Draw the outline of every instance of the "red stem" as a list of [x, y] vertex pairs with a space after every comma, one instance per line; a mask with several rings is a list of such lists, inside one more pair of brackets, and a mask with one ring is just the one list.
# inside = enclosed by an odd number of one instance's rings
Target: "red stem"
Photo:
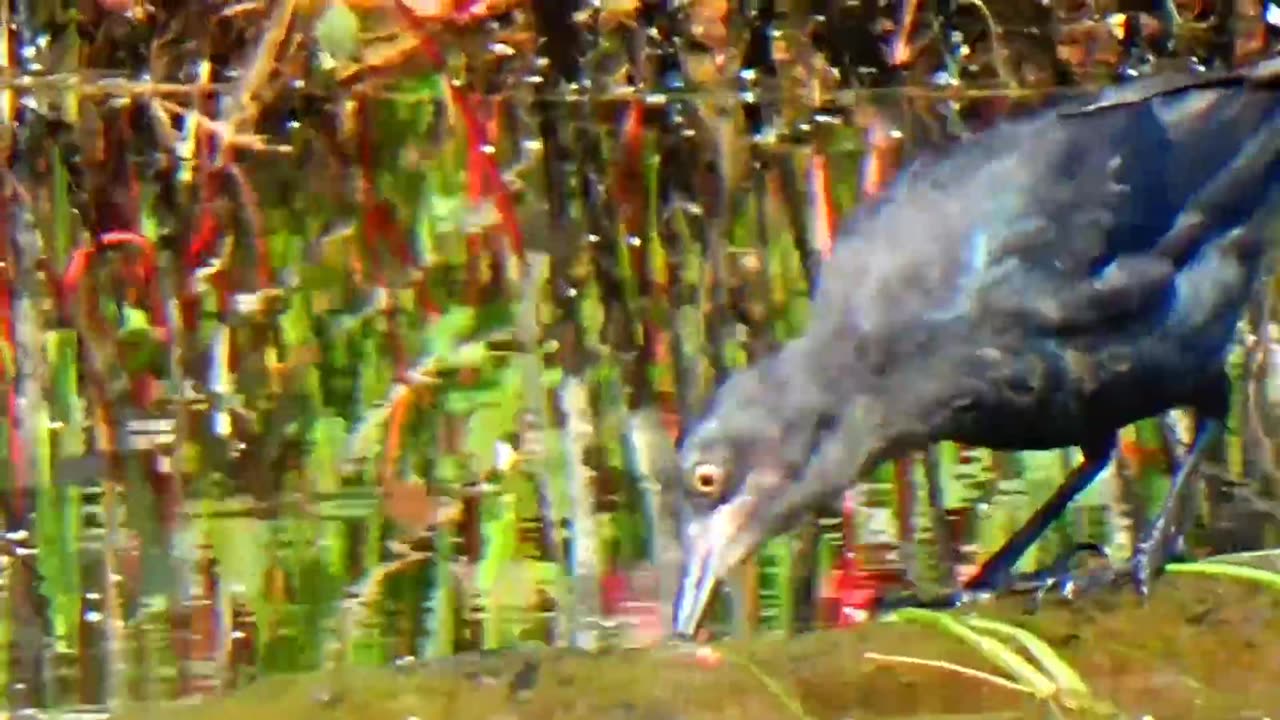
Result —
[[[514, 204], [511, 193], [493, 156], [484, 150], [490, 145], [490, 139], [479, 119], [471, 98], [461, 88], [449, 83], [450, 97], [461, 117], [468, 138], [469, 156], [475, 163], [484, 184], [481, 188], [487, 194], [491, 194], [505, 230], [511, 242], [511, 251], [518, 257], [523, 257], [523, 236], [516, 219]], [[395, 0], [396, 8], [408, 26], [417, 36], [420, 50], [436, 70], [443, 71], [446, 65], [444, 56], [430, 34], [430, 27], [402, 0]], [[467, 16], [455, 15], [455, 19], [461, 19]]]

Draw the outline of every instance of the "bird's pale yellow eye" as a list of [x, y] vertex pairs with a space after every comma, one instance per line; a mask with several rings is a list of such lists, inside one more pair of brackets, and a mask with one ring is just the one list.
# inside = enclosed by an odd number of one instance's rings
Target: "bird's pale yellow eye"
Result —
[[706, 496], [714, 496], [719, 494], [723, 488], [725, 476], [724, 470], [720, 466], [710, 463], [702, 463], [695, 466], [691, 478], [691, 483], [694, 490], [699, 493]]

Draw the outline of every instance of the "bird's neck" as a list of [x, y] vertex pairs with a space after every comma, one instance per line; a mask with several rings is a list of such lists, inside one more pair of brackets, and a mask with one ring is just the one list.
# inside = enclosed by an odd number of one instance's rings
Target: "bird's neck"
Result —
[[817, 337], [807, 334], [785, 343], [771, 359], [777, 366], [769, 375], [779, 378], [785, 393], [810, 392], [818, 397], [827, 411], [836, 412], [854, 398], [872, 390], [872, 379], [866, 371], [853, 348], [832, 342], [830, 337]]
[[788, 425], [809, 423], [819, 416], [838, 415], [849, 396], [850, 379], [839, 377], [837, 364], [827, 357], [829, 348], [813, 342], [805, 335], [786, 343], [774, 353], [761, 360], [760, 377], [766, 385], [770, 403], [776, 414], [775, 419]]

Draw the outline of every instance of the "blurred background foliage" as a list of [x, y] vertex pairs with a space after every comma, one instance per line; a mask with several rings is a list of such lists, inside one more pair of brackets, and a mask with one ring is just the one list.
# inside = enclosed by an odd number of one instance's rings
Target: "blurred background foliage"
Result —
[[[805, 328], [809, 286], [845, 212], [881, 190], [909, 157], [1071, 92], [1166, 68], [1234, 66], [1271, 56], [1277, 33], [1271, 0], [813, 0], [580, 0], [3, 0], [0, 9], [4, 243], [0, 243], [0, 388], [5, 393], [0, 648], [8, 708], [112, 707], [122, 701], [193, 696], [238, 686], [257, 676], [345, 663], [375, 665], [534, 642], [585, 647], [649, 644], [664, 632], [674, 549], [654, 464], [720, 377]], [[742, 633], [862, 622], [873, 593], [908, 582], [946, 587], [971, 570], [1062, 480], [1075, 450], [1011, 454], [946, 444], [886, 465], [805, 530], [770, 542], [751, 562], [712, 625]], [[1279, 482], [1270, 434], [1278, 388], [1269, 381], [1276, 333], [1267, 316], [1273, 290], [1252, 309], [1231, 367], [1239, 388], [1229, 436], [1213, 459], [1191, 545], [1202, 554], [1275, 545]], [[1122, 457], [1023, 562], [1032, 568], [1073, 540], [1095, 540], [1122, 555], [1169, 479], [1165, 422], [1187, 437], [1176, 413], [1126, 429]]]

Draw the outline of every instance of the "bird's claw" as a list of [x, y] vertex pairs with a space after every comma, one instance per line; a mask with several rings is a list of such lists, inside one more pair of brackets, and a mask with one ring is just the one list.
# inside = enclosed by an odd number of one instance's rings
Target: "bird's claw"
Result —
[[[925, 598], [909, 592], [882, 598], [876, 608], [879, 613], [910, 607], [938, 609], [952, 609], [1005, 594], [1029, 595], [1028, 612], [1036, 612], [1049, 594], [1056, 594], [1070, 601], [1114, 582], [1115, 574], [1105, 549], [1095, 543], [1080, 543], [1067, 550], [1045, 569], [1021, 575], [1006, 573], [994, 575], [980, 582], [969, 584], [960, 590], [938, 596]], [[1082, 570], [1075, 567], [1073, 560], [1083, 552], [1103, 558], [1102, 569], [1092, 567]]]
[[[1047, 568], [1034, 574], [1030, 612], [1038, 609], [1047, 597], [1056, 590], [1056, 594], [1065, 600], [1072, 601], [1114, 583], [1116, 575], [1106, 549], [1095, 543], [1078, 543], [1064, 552]], [[1080, 568], [1075, 566], [1075, 559], [1082, 554], [1088, 554], [1102, 559], [1101, 563]]]
[[[983, 582], [965, 586], [962, 590], [926, 598], [912, 593], [898, 594], [880, 599], [875, 610], [881, 613], [904, 608], [953, 609], [996, 596], [1015, 594], [1028, 596], [1027, 613], [1035, 613], [1051, 595], [1070, 602], [1101, 590], [1128, 583], [1143, 601], [1149, 597], [1152, 584], [1163, 568], [1163, 563], [1154, 563], [1152, 549], [1142, 543], [1136, 548], [1126, 572], [1117, 570], [1105, 548], [1095, 543], [1079, 543], [1065, 551], [1044, 569], [1020, 575], [1005, 573]], [[1183, 559], [1182, 543], [1175, 539], [1170, 541], [1163, 557], [1171, 561]], [[1082, 553], [1100, 559], [1082, 567], [1075, 561]]]

